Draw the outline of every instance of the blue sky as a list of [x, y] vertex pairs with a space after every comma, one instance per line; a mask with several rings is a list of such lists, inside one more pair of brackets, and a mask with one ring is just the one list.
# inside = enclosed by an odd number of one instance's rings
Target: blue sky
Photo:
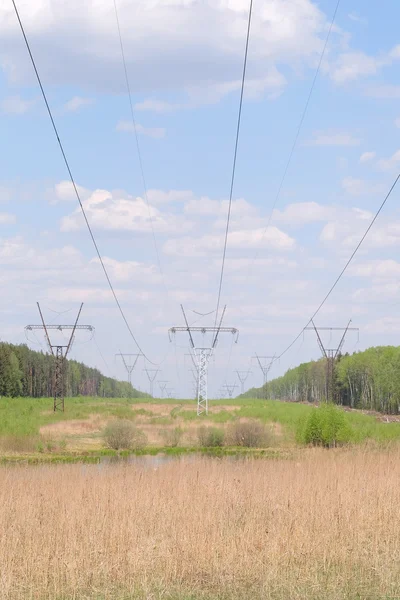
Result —
[[[112, 279], [137, 338], [154, 363], [163, 360], [161, 379], [170, 381], [178, 396], [187, 396], [191, 390], [186, 336], [169, 343], [167, 329], [182, 322], [180, 303], [185, 305], [191, 322], [199, 318], [193, 311], [208, 312], [215, 309], [230, 181], [248, 7], [248, 0], [118, 0], [119, 13], [149, 202], [147, 208], [133, 132], [112, 0], [77, 1], [21, 0], [18, 5], [76, 182]], [[376, 4], [342, 0], [294, 155], [268, 230], [267, 225], [337, 0], [255, 0], [233, 205], [222, 303], [228, 305], [226, 323], [241, 330], [237, 346], [229, 336], [221, 340], [210, 368], [211, 394], [237, 369], [246, 370], [253, 354], [279, 354], [306, 323], [354, 248], [400, 168], [400, 42], [398, 34], [400, 7], [395, 0], [387, 0], [384, 10]], [[71, 318], [80, 301], [86, 302], [82, 318], [96, 327], [96, 340], [108, 366], [104, 364], [95, 344], [83, 338], [74, 344], [74, 357], [123, 378], [123, 368], [114, 359], [114, 353], [135, 351], [111, 297], [68, 182], [67, 174], [9, 1], [0, 7], [0, 208], [1, 338], [15, 342], [25, 341], [24, 324], [37, 321], [35, 301], [41, 301], [49, 319], [69, 309], [61, 318]], [[400, 330], [399, 274], [400, 219], [396, 189], [354, 263], [315, 321], [321, 325], [344, 326], [350, 317], [360, 330], [360, 341], [349, 339], [347, 351], [376, 344], [397, 344]], [[288, 367], [320, 355], [314, 336], [306, 334], [270, 373], [275, 377]], [[135, 383], [145, 390], [144, 363], [136, 370]], [[249, 385], [258, 385], [262, 379], [253, 363]], [[152, 233], [152, 222], [163, 274], [159, 272]], [[28, 341], [39, 349], [43, 339]]]

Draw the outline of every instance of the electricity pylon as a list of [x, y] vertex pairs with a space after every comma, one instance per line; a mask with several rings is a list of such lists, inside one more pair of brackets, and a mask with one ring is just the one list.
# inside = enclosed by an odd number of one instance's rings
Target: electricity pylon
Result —
[[[24, 329], [29, 331], [38, 330], [44, 330], [46, 339], [49, 349], [55, 360], [54, 365], [54, 386], [53, 391], [54, 395], [53, 410], [64, 412], [65, 408], [65, 401], [64, 397], [65, 393], [65, 360], [68, 355], [74, 340], [75, 332], [78, 330], [94, 331], [94, 327], [90, 325], [78, 325], [79, 320], [83, 305], [83, 302], [80, 307], [74, 325], [46, 325], [43, 316], [39, 303], [37, 301], [37, 305], [42, 323], [41, 325], [27, 325]], [[70, 330], [71, 334], [69, 338], [68, 343], [63, 345], [51, 343], [49, 332], [55, 330], [59, 331]]]
[[169, 399], [172, 398], [174, 392], [174, 388], [166, 388], [167, 394], [167, 395]]
[[275, 355], [273, 356], [258, 356], [257, 354], [251, 359], [257, 359], [258, 364], [263, 375], [263, 387], [266, 400], [268, 397], [267, 386], [268, 388], [268, 375], [273, 363], [275, 359]]
[[[235, 328], [226, 327], [222, 327], [222, 322], [226, 309], [225, 305], [220, 321], [219, 326], [210, 327], [198, 326], [189, 326], [183, 306], [181, 305], [186, 327], [173, 327], [169, 329], [169, 335], [170, 341], [172, 341], [171, 334], [174, 335], [178, 332], [187, 332], [189, 335], [190, 345], [197, 359], [197, 371], [198, 375], [197, 396], [197, 415], [199, 416], [204, 413], [208, 415], [208, 387], [207, 382], [208, 368], [208, 364], [217, 344], [219, 333], [230, 333], [237, 336], [235, 342], [237, 343], [239, 331]], [[213, 333], [212, 342], [210, 346], [199, 346], [194, 344], [193, 334], [200, 333], [204, 334], [209, 332]]]
[[241, 394], [245, 393], [244, 392], [245, 383], [248, 377], [251, 373], [251, 371], [238, 371], [237, 369], [236, 373], [239, 379], [241, 386]]
[[114, 355], [117, 357], [121, 357], [128, 375], [128, 382], [131, 386], [132, 384], [132, 373], [135, 367], [140, 356], [144, 356], [141, 353], [137, 354], [122, 353], [120, 352], [121, 353]]
[[161, 397], [163, 398], [165, 397], [166, 387], [169, 382], [167, 381], [158, 381], [158, 382], [160, 389], [161, 393]]
[[154, 382], [155, 380], [158, 373], [159, 373], [159, 369], [149, 369], [145, 368], [144, 371], [146, 372], [150, 385], [150, 394], [153, 398]]
[[[334, 387], [335, 377], [335, 371], [337, 360], [341, 352], [346, 336], [349, 331], [355, 331], [359, 334], [359, 328], [350, 327], [351, 322], [351, 318], [345, 328], [337, 327], [316, 327], [313, 320], [311, 319], [312, 327], [306, 327], [305, 330], [313, 330], [316, 334], [318, 343], [323, 356], [326, 360], [326, 373], [325, 382], [326, 398], [327, 402], [333, 402], [335, 393]], [[326, 348], [323, 343], [319, 331], [328, 331], [332, 334], [333, 331], [343, 331], [343, 334], [337, 347], [333, 348]]]
[[193, 386], [193, 392], [196, 398], [197, 398], [197, 392], [198, 374], [197, 369], [192, 368], [188, 371], [192, 374], [193, 380], [192, 384]]
[[235, 388], [239, 387], [238, 386], [238, 385], [234, 383], [235, 384], [230, 384], [226, 383], [225, 386], [226, 391], [228, 392], [229, 398], [232, 398]]
[[190, 352], [191, 353], [187, 353], [183, 356], [186, 357], [190, 356], [193, 366], [193, 368], [190, 368], [189, 371], [192, 375], [194, 380], [193, 392], [196, 398], [197, 398], [198, 394], [197, 388], [198, 384], [198, 365], [196, 361], [196, 357]]

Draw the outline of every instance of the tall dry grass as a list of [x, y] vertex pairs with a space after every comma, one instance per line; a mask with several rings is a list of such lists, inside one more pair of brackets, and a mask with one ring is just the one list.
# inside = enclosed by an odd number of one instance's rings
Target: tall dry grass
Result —
[[0, 468], [0, 596], [1, 600], [122, 599], [224, 599], [333, 600], [394, 597], [400, 594], [400, 456], [398, 452], [332, 452], [317, 450], [306, 452], [300, 461], [239, 461], [196, 459], [176, 461], [155, 469], [138, 466], [69, 466]]

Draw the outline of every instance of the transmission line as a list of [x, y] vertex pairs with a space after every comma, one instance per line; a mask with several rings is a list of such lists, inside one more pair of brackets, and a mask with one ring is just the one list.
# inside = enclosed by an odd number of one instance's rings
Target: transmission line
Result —
[[[273, 213], [279, 200], [294, 153], [297, 146], [298, 141], [305, 118], [307, 114], [310, 102], [326, 51], [341, 0], [337, 0], [335, 8], [325, 41], [312, 82], [300, 120], [288, 158], [278, 188], [269, 216], [266, 226], [259, 241], [262, 241], [271, 224]], [[249, 278], [252, 268], [259, 255], [260, 251], [257, 250], [247, 272], [246, 284]]]
[[234, 185], [236, 168], [237, 155], [239, 139], [244, 90], [246, 73], [248, 50], [250, 35], [251, 20], [252, 14], [253, 0], [250, 0], [248, 20], [246, 41], [244, 57], [239, 106], [236, 133], [232, 170], [230, 190], [227, 219], [224, 242], [223, 254], [219, 284], [215, 320], [214, 327], [217, 323], [222, 290], [225, 262], [230, 221]]
[[55, 135], [66, 167], [75, 193], [88, 230], [93, 244], [108, 284], [123, 320], [131, 337], [138, 349], [146, 358], [151, 364], [155, 364], [145, 355], [130, 326], [126, 316], [123, 310], [111, 281], [88, 219], [76, 184], [62, 143], [54, 119], [36, 64], [16, 4], [15, 0], [12, 0], [15, 12], [25, 43], [38, 82]]
[[137, 129], [136, 120], [134, 114], [133, 103], [130, 84], [128, 74], [124, 47], [121, 30], [117, 4], [117, 0], [113, 0], [119, 39], [126, 85], [129, 102], [131, 118], [136, 144], [137, 152], [143, 187], [145, 200], [147, 205], [153, 240], [158, 266], [162, 279], [165, 293], [168, 301], [168, 292], [163, 271], [154, 228], [148, 197], [148, 190], [145, 176], [141, 151]]
[[327, 293], [309, 320], [299, 333], [294, 339], [275, 360], [279, 359], [291, 349], [291, 348], [301, 336], [305, 328], [309, 326], [319, 312], [334, 290], [356, 254], [370, 231], [396, 186], [400, 178], [400, 171], [393, 183], [370, 223], [354, 250]]

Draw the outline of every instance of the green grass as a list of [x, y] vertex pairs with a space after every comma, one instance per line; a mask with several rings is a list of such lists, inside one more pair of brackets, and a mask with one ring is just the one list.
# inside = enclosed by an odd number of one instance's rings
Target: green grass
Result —
[[[293, 442], [300, 425], [315, 408], [309, 405], [268, 400], [237, 399], [221, 401], [210, 401], [210, 411], [208, 416], [197, 417], [195, 401], [145, 398], [135, 399], [116, 399], [87, 397], [65, 398], [65, 413], [52, 413], [53, 402], [51, 398], [34, 399], [30, 398], [4, 398], [0, 399], [0, 438], [13, 437], [38, 439], [41, 427], [55, 422], [71, 420], [86, 420], [91, 414], [134, 420], [138, 417], [146, 417], [151, 425], [169, 425], [180, 420], [200, 423], [205, 419], [216, 424], [223, 424], [240, 418], [257, 419], [264, 423], [279, 423], [282, 427], [285, 437]], [[400, 422], [383, 423], [373, 416], [354, 411], [344, 411], [344, 417], [351, 430], [351, 443], [360, 443], [370, 440], [379, 443], [400, 441]], [[135, 404], [146, 404], [171, 405], [170, 414], [165, 416], [155, 414], [143, 407], [135, 408]], [[235, 411], [223, 408], [227, 405], [236, 407]], [[215, 405], [223, 409], [217, 412], [212, 410]]]

